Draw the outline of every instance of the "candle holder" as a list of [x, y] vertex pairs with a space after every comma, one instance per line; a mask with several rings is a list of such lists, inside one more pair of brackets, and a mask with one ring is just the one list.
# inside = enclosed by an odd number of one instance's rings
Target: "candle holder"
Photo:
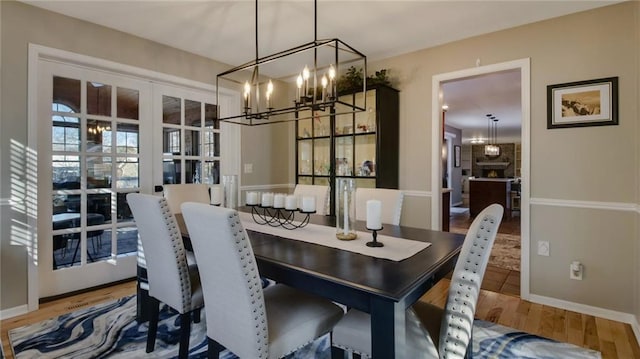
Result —
[[365, 244], [369, 247], [382, 247], [385, 245], [381, 242], [378, 242], [377, 239], [377, 231], [381, 230], [384, 228], [382, 227], [377, 229], [373, 229], [367, 228], [367, 229], [372, 231], [372, 234], [373, 240]]
[[[310, 215], [316, 213], [316, 211], [304, 211], [301, 209], [295, 209], [275, 208], [271, 206], [254, 205], [246, 204], [252, 208], [252, 218], [257, 224], [264, 225], [269, 225], [273, 227], [277, 227], [280, 226], [288, 230], [292, 230], [305, 227], [310, 222]], [[296, 212], [300, 212], [303, 216], [302, 220], [296, 220], [295, 216]]]

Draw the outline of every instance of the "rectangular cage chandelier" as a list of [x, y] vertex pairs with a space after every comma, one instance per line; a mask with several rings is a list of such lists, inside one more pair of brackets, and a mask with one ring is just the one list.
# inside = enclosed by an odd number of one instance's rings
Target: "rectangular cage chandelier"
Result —
[[[227, 110], [228, 115], [222, 116], [218, 105], [218, 117], [221, 121], [251, 126], [339, 115], [365, 111], [366, 107], [366, 96], [362, 96], [362, 101], [355, 103], [349, 100], [341, 100], [339, 91], [351, 92], [366, 92], [367, 62], [365, 55], [337, 38], [321, 40], [317, 40], [317, 0], [314, 0], [314, 40], [290, 49], [262, 57], [258, 53], [258, 0], [255, 4], [255, 59], [244, 64], [218, 74], [216, 78], [216, 88], [238, 89], [241, 94], [241, 108]], [[340, 75], [345, 73], [349, 67], [361, 68], [363, 72], [361, 87], [344, 89], [339, 84]], [[217, 103], [220, 104], [220, 91], [216, 91]]]

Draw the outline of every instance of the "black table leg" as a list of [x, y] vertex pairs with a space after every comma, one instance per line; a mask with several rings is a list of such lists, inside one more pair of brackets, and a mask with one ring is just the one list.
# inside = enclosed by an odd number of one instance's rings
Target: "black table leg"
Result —
[[372, 298], [371, 305], [371, 322], [372, 358], [405, 358], [405, 327], [405, 309], [403, 304], [377, 298]]

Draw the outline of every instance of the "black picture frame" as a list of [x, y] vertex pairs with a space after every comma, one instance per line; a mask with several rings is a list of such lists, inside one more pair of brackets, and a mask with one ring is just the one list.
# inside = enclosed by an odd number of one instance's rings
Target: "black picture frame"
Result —
[[618, 125], [618, 76], [605, 78], [551, 85], [547, 85], [547, 129], [596, 126]]
[[454, 145], [454, 167], [460, 167], [461, 165], [461, 146], [457, 145]]

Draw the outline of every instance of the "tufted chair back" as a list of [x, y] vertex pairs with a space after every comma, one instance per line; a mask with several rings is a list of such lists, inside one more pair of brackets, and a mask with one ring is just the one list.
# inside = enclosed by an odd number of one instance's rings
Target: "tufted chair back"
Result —
[[401, 216], [403, 200], [404, 195], [402, 191], [395, 189], [369, 188], [357, 188], [355, 195], [355, 212], [357, 220], [366, 220], [366, 201], [373, 199], [380, 200], [382, 205], [381, 217], [382, 223], [394, 225], [399, 225]]
[[[407, 358], [429, 358], [452, 359], [464, 358], [470, 348], [473, 321], [482, 281], [504, 210], [502, 206], [494, 204], [484, 209], [473, 221], [467, 233], [451, 279], [445, 310], [418, 300], [407, 312], [405, 333], [407, 337]], [[352, 308], [334, 328], [332, 336], [332, 352], [332, 358], [342, 358], [344, 349], [365, 357], [371, 357], [371, 320], [370, 315]]]
[[453, 273], [440, 329], [439, 346], [439, 358], [464, 358], [471, 339], [471, 332], [481, 285], [490, 255], [503, 214], [503, 207], [493, 203], [476, 216], [468, 231]]
[[182, 209], [193, 246], [200, 272], [206, 307], [207, 337], [213, 338], [240, 358], [266, 358], [268, 354], [268, 331], [264, 296], [257, 266], [249, 239], [236, 210], [196, 203], [184, 203]]
[[151, 195], [136, 193], [129, 193], [126, 198], [133, 213], [138, 230], [139, 238], [144, 249], [144, 260], [146, 264], [149, 286], [149, 294], [170, 306], [181, 313], [192, 311], [192, 300], [191, 282], [184, 245], [174, 216], [164, 198]]
[[189, 202], [210, 203], [209, 188], [207, 184], [167, 184], [163, 186], [163, 192], [172, 213], [181, 213], [181, 204], [185, 202]]

